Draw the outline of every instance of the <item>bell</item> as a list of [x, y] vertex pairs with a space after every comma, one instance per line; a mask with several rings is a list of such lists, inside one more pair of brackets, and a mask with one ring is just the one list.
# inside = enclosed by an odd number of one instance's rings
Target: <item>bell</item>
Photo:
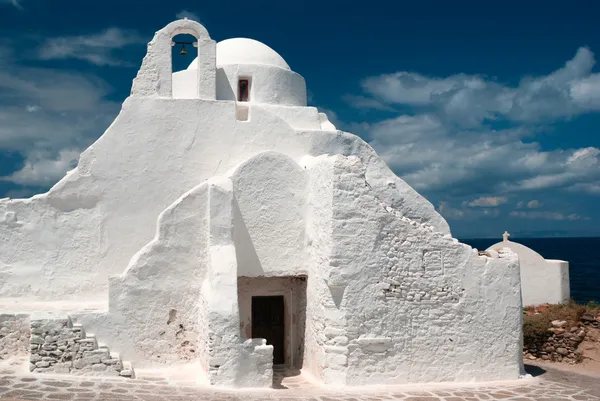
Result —
[[182, 47], [180, 51], [180, 55], [184, 56], [187, 55], [187, 51], [184, 44], [182, 44]]

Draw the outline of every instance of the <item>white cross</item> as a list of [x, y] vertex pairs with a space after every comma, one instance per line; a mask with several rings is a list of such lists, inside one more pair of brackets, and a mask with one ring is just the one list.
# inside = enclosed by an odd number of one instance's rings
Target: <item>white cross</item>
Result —
[[510, 235], [506, 230], [503, 235], [503, 242], [508, 242], [508, 238]]

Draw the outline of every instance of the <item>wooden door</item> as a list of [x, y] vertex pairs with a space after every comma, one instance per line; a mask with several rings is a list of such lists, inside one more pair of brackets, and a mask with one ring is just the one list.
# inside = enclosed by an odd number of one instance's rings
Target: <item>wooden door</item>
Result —
[[252, 338], [263, 338], [267, 340], [267, 344], [273, 345], [274, 349], [273, 354], [273, 364], [284, 364], [284, 297], [282, 296], [257, 296], [252, 298]]

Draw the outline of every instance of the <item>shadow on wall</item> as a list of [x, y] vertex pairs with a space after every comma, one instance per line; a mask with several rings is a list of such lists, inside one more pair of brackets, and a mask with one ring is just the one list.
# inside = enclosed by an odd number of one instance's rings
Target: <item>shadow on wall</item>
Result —
[[234, 226], [234, 232], [233, 234], [238, 267], [243, 265], [245, 274], [249, 276], [263, 276], [265, 272], [262, 266], [256, 250], [241, 212], [237, 201], [234, 196], [233, 204]]
[[524, 367], [526, 372], [534, 377], [537, 377], [542, 375], [546, 373], [546, 370], [538, 366], [525, 364]]
[[231, 86], [228, 78], [223, 68], [218, 68], [216, 72], [216, 82], [218, 97], [219, 100], [229, 100], [233, 101], [237, 100], [236, 95], [233, 90]]

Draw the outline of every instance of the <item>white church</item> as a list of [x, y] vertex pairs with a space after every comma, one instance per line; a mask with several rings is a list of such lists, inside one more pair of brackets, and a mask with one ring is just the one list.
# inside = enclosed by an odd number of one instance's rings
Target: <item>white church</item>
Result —
[[487, 250], [488, 253], [500, 251], [503, 249], [509, 249], [518, 256], [520, 268], [520, 275], [523, 306], [534, 306], [544, 304], [567, 304], [570, 300], [570, 288], [569, 265], [568, 261], [550, 259], [546, 259], [541, 255], [532, 249], [522, 244], [508, 240], [510, 235], [506, 230], [503, 236], [503, 241], [490, 246]]
[[[356, 135], [337, 130], [324, 114], [307, 105], [306, 82], [272, 48], [251, 39], [230, 39], [216, 43], [201, 24], [187, 19], [173, 22], [156, 33], [118, 116], [102, 136], [81, 155], [78, 165], [46, 193], [27, 199], [0, 199], [0, 359], [24, 358], [23, 369], [43, 373], [134, 377], [136, 370], [192, 365], [199, 380], [221, 387], [271, 387], [274, 365], [298, 369], [318, 382], [330, 386], [507, 380], [517, 379], [522, 372], [522, 304], [518, 257], [508, 249], [487, 257], [452, 237], [447, 223], [424, 198], [393, 173], [369, 145]], [[178, 34], [194, 34], [199, 57], [184, 71], [172, 73], [172, 40]]]

